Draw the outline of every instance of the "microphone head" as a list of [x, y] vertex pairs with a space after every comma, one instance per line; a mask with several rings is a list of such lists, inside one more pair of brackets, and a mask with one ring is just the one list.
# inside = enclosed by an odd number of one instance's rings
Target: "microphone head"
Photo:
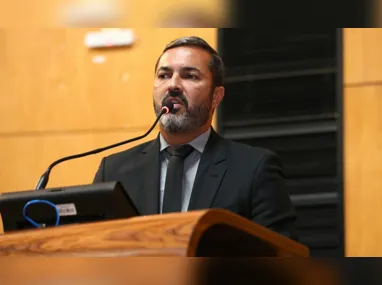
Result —
[[172, 111], [174, 107], [174, 103], [170, 101], [167, 101], [162, 107], [162, 112], [163, 114], [167, 114], [171, 112]]

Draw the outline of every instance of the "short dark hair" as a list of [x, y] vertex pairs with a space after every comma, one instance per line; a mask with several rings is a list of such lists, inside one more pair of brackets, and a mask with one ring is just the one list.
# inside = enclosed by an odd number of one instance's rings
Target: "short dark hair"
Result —
[[187, 46], [198, 47], [206, 51], [211, 54], [211, 59], [208, 65], [213, 77], [213, 83], [214, 87], [218, 86], [222, 86], [224, 83], [224, 65], [223, 61], [219, 55], [206, 41], [199, 37], [193, 36], [188, 37], [184, 37], [176, 39], [171, 42], [166, 46], [161, 55], [158, 59], [155, 66], [155, 72], [156, 72], [161, 56], [168, 50], [174, 48], [183, 46]]

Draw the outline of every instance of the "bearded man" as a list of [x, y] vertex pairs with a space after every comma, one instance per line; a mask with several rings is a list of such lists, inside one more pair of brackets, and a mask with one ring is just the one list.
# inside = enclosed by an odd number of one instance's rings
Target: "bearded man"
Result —
[[157, 116], [162, 112], [162, 106], [171, 101], [174, 107], [171, 112], [162, 116], [159, 122], [160, 128], [157, 138], [121, 152], [103, 158], [93, 182], [120, 181], [141, 215], [147, 215], [215, 208], [226, 209], [292, 239], [297, 239], [295, 228], [295, 212], [288, 194], [284, 187], [282, 166], [277, 155], [266, 149], [253, 147], [227, 140], [218, 135], [211, 125], [214, 113], [225, 95], [224, 80], [224, 64], [217, 52], [205, 41], [198, 37], [184, 37], [175, 40], [168, 44], [158, 59], [155, 68], [155, 78], [153, 86], [153, 100], [154, 110]]

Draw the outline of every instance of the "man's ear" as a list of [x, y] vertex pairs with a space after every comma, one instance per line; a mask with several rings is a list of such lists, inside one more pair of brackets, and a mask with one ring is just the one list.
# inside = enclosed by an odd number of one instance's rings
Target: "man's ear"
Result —
[[224, 96], [225, 92], [225, 88], [222, 86], [217, 86], [219, 87], [215, 87], [214, 93], [213, 95], [212, 108], [215, 109], [218, 107]]

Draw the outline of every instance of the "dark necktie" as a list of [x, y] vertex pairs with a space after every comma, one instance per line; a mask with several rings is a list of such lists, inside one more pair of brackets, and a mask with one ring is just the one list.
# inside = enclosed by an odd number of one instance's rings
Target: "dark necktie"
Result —
[[184, 145], [177, 148], [172, 147], [168, 147], [167, 150], [170, 156], [167, 170], [165, 186], [163, 202], [162, 213], [177, 212], [181, 212], [182, 194], [182, 185], [183, 177], [184, 161], [189, 154], [193, 151], [193, 147], [189, 145]]

